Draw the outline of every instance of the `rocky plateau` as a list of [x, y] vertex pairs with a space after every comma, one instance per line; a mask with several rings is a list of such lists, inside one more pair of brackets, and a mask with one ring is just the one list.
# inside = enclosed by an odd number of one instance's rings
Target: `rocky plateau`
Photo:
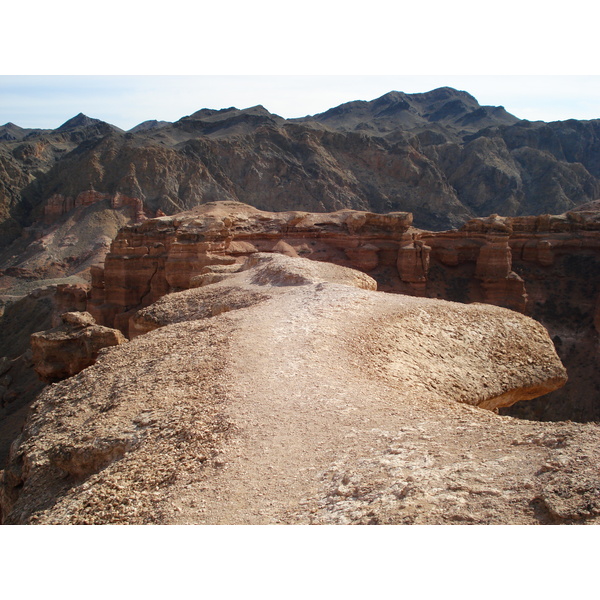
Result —
[[122, 523], [223, 524], [596, 523], [600, 521], [599, 429], [597, 424], [539, 423], [495, 414], [490, 409], [527, 399], [563, 385], [567, 376], [545, 329], [535, 321], [514, 311], [480, 303], [464, 304], [375, 291], [377, 281], [360, 271], [298, 257], [258, 252], [227, 273], [217, 268], [213, 273], [224, 276], [188, 290], [170, 293], [140, 312], [137, 322], [146, 330], [131, 341], [101, 350], [96, 363], [74, 376], [49, 386], [33, 405], [26, 425], [12, 447], [9, 463], [1, 475], [0, 494], [3, 523]]
[[531, 316], [547, 327], [570, 374], [568, 386], [542, 399], [514, 407], [511, 414], [544, 420], [600, 420], [600, 357], [598, 319], [600, 308], [600, 203], [592, 203], [563, 215], [534, 217], [492, 217], [468, 221], [459, 231], [431, 232], [413, 228], [411, 213], [380, 214], [348, 210], [331, 213], [307, 213], [299, 211], [268, 213], [236, 202], [206, 204], [179, 215], [161, 217], [123, 228], [116, 237], [102, 267], [94, 267], [87, 309], [101, 325], [117, 328], [130, 338], [145, 330], [137, 317], [138, 311], [168, 293], [203, 285], [226, 276], [228, 271], [257, 252], [274, 252], [359, 269], [375, 279], [381, 291], [469, 303], [478, 302], [505, 307]]
[[466, 92], [443, 88], [422, 94], [392, 92], [376, 100], [351, 102], [316, 116], [285, 120], [260, 106], [247, 109], [201, 110], [174, 123], [147, 121], [127, 132], [81, 114], [54, 130], [27, 130], [10, 123], [0, 127], [0, 418], [1, 516], [4, 523], [593, 523], [599, 519], [598, 437], [600, 417], [600, 120], [547, 123], [520, 120], [500, 107], [481, 106]]

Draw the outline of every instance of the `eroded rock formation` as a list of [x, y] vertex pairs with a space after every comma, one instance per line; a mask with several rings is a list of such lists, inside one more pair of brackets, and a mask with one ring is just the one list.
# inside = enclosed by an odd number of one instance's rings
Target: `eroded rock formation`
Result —
[[126, 342], [126, 338], [117, 330], [97, 325], [93, 317], [88, 312], [68, 312], [61, 315], [62, 324], [52, 329], [35, 333], [31, 335], [32, 358], [35, 370], [40, 379], [48, 384], [73, 376], [95, 362], [101, 349]]
[[[333, 265], [273, 254], [255, 253], [236, 270], [231, 268], [220, 281], [168, 295], [138, 314], [147, 331], [128, 343], [104, 350], [96, 363], [75, 376], [48, 388], [39, 398], [1, 476], [0, 499], [4, 523], [510, 523], [597, 522], [600, 517], [600, 481], [597, 475], [599, 430], [593, 425], [534, 423], [502, 417], [470, 405], [496, 408], [564, 384], [565, 373], [544, 327], [517, 312], [482, 304], [467, 305], [372, 291], [375, 283], [368, 275]], [[229, 310], [210, 308], [219, 296]]]
[[600, 298], [600, 212], [598, 203], [593, 203], [561, 215], [545, 215], [534, 217], [500, 217], [496, 215], [483, 219], [474, 219], [459, 230], [431, 234], [425, 232], [419, 237], [432, 248], [430, 269], [425, 295], [463, 302], [488, 302], [524, 312], [543, 324], [554, 338], [559, 353], [570, 374], [570, 384], [546, 398], [513, 408], [510, 414], [547, 420], [600, 420], [600, 349], [598, 334], [593, 325], [596, 303]]
[[574, 375], [567, 387], [548, 401], [530, 404], [529, 415], [535, 418], [591, 420], [600, 418], [600, 382], [596, 375], [600, 359], [594, 321], [600, 296], [600, 212], [594, 203], [565, 214], [534, 217], [492, 217], [470, 220], [462, 229], [433, 233], [412, 228], [409, 213], [395, 213], [384, 215], [354, 211], [331, 213], [307, 213], [301, 212], [267, 213], [236, 202], [210, 203], [173, 217], [163, 217], [122, 229], [112, 245], [103, 268], [93, 268], [92, 289], [88, 310], [104, 325], [117, 328], [130, 336], [130, 318], [169, 292], [191, 288], [222, 277], [213, 270], [234, 269], [256, 252], [275, 252], [329, 262], [365, 271], [378, 282], [378, 290], [464, 302], [483, 302], [509, 308], [534, 317], [549, 329], [562, 359]]
[[[591, 203], [564, 215], [521, 218], [492, 217], [472, 220], [461, 230], [434, 233], [413, 229], [408, 214], [379, 215], [354, 211], [316, 215], [292, 210], [288, 213], [266, 213], [238, 203], [208, 204], [181, 216], [153, 219], [121, 231], [103, 267], [92, 266], [92, 287], [87, 297], [83, 284], [45, 287], [18, 301], [7, 303], [2, 321], [1, 352], [9, 366], [0, 383], [1, 411], [0, 450], [3, 457], [24, 420], [26, 407], [42, 387], [32, 368], [31, 353], [27, 351], [30, 333], [59, 325], [62, 312], [89, 310], [103, 326], [116, 326], [132, 337], [156, 327], [152, 317], [132, 319], [139, 310], [173, 291], [203, 286], [224, 278], [257, 252], [266, 251], [336, 263], [368, 272], [377, 281], [380, 290], [464, 302], [492, 302], [530, 314], [547, 328], [570, 375], [567, 385], [547, 396], [500, 410], [541, 420], [595, 420], [600, 419], [598, 317], [600, 305], [598, 231], [598, 203]], [[226, 310], [229, 301], [247, 302], [232, 290], [229, 297], [216, 297], [199, 312], [215, 315]], [[13, 280], [35, 286], [33, 276], [7, 269], [1, 281]], [[59, 230], [48, 247], [54, 254], [61, 241], [71, 239]], [[90, 222], [84, 219], [76, 233], [79, 239]], [[96, 210], [104, 201], [77, 210]], [[496, 250], [489, 254], [490, 243]]]
[[129, 319], [138, 309], [151, 304], [169, 292], [187, 289], [195, 285], [206, 267], [240, 264], [256, 252], [274, 252], [352, 267], [361, 267], [371, 274], [388, 272], [391, 279], [398, 280], [396, 265], [399, 244], [410, 235], [411, 215], [407, 213], [376, 214], [349, 210], [323, 214], [299, 212], [267, 213], [236, 202], [210, 203], [173, 217], [162, 217], [122, 230], [113, 243], [103, 268], [93, 268], [92, 273], [92, 290], [88, 310], [101, 323], [129, 333]]
[[44, 219], [46, 224], [50, 224], [55, 222], [61, 217], [76, 208], [81, 207], [90, 206], [104, 200], [109, 200], [111, 209], [119, 209], [125, 207], [130, 207], [132, 214], [131, 216], [134, 222], [140, 222], [148, 218], [144, 210], [143, 202], [140, 198], [127, 196], [119, 192], [112, 194], [103, 193], [92, 190], [86, 190], [81, 192], [74, 198], [69, 196], [65, 197], [61, 194], [57, 193], [48, 198], [43, 208], [44, 212]]
[[[469, 221], [461, 230], [435, 233], [412, 229], [410, 213], [392, 213], [385, 215], [355, 211], [339, 211], [335, 213], [307, 213], [299, 212], [267, 213], [236, 202], [210, 203], [173, 217], [163, 217], [122, 229], [112, 245], [103, 269], [93, 268], [90, 310], [108, 325], [115, 314], [131, 311], [155, 301], [167, 292], [191, 288], [191, 282], [207, 266], [237, 264], [255, 252], [269, 251], [347, 266], [370, 273], [378, 282], [380, 289], [464, 301], [481, 301], [528, 313], [533, 310], [528, 298], [527, 264], [538, 265], [538, 278], [554, 280], [562, 267], [558, 264], [574, 255], [598, 259], [600, 243], [600, 212], [572, 212], [559, 216], [504, 218], [496, 216]], [[455, 299], [451, 289], [458, 279], [469, 279]], [[118, 318], [118, 326], [127, 329], [123, 319]]]
[[28, 407], [44, 386], [35, 373], [30, 345], [30, 337], [32, 333], [52, 328], [60, 324], [60, 315], [69, 311], [85, 311], [87, 299], [87, 288], [82, 285], [60, 284], [36, 289], [24, 297], [7, 304], [0, 316], [0, 362], [2, 375], [0, 377], [0, 465], [6, 461], [10, 445], [19, 432], [25, 419]]

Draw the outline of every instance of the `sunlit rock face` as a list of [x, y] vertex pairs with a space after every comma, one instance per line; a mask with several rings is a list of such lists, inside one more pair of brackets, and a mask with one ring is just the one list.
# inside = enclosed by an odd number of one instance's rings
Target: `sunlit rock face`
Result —
[[545, 215], [534, 217], [502, 217], [494, 215], [469, 221], [461, 229], [442, 232], [430, 232], [412, 228], [410, 214], [396, 213], [385, 215], [355, 211], [339, 211], [335, 213], [263, 212], [241, 203], [209, 203], [184, 214], [147, 220], [142, 224], [122, 229], [112, 246], [103, 268], [93, 269], [91, 297], [87, 309], [102, 324], [120, 329], [125, 335], [136, 334], [130, 331], [130, 321], [137, 311], [170, 292], [194, 287], [221, 277], [224, 270], [237, 268], [256, 252], [275, 252], [364, 270], [377, 281], [378, 290], [468, 303], [481, 301], [531, 315], [548, 329], [571, 375], [568, 385], [547, 400], [527, 404], [528, 417], [551, 419], [600, 419], [600, 399], [597, 392], [600, 358], [594, 322], [600, 290], [600, 212], [596, 202], [562, 215]]
[[397, 269], [398, 249], [404, 240], [409, 239], [412, 219], [410, 213], [393, 213], [385, 215], [347, 210], [330, 213], [310, 213], [294, 211], [270, 214], [236, 202], [207, 203], [187, 213], [149, 220], [142, 224], [123, 229], [113, 243], [102, 270], [96, 268], [92, 274], [92, 294], [88, 309], [101, 323], [119, 328], [127, 334], [129, 319], [139, 308], [151, 304], [168, 292], [195, 287], [206, 268], [240, 265], [256, 252], [275, 252], [364, 270], [374, 277], [388, 277], [391, 282], [400, 281]]
[[[514, 311], [485, 304], [467, 304], [378, 292], [372, 276], [343, 266], [273, 253], [255, 252], [236, 269], [216, 270], [220, 280], [164, 296], [132, 319], [143, 331], [132, 341], [102, 350], [94, 363], [68, 379], [48, 387], [32, 407], [28, 421], [12, 447], [8, 466], [0, 475], [0, 507], [3, 523], [269, 523], [458, 522], [526, 523], [580, 520], [598, 522], [600, 504], [578, 487], [564, 505], [555, 505], [551, 484], [542, 477], [550, 446], [586, 448], [586, 460], [575, 463], [575, 450], [563, 452], [559, 475], [572, 475], [594, 487], [599, 483], [591, 464], [598, 451], [598, 432], [583, 425], [569, 427], [568, 435], [561, 425], [521, 422], [485, 411], [527, 400], [563, 385], [567, 376], [547, 332], [539, 323]], [[88, 313], [67, 313], [62, 319], [78, 331], [95, 327]], [[550, 507], [541, 512], [532, 501], [539, 496]], [[453, 501], [458, 490], [465, 501]], [[493, 506], [481, 499], [493, 495]]]

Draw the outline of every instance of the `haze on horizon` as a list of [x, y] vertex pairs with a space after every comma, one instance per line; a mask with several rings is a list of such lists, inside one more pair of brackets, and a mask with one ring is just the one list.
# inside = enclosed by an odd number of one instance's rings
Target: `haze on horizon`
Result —
[[175, 121], [202, 108], [220, 109], [232, 107], [245, 108], [261, 104], [271, 112], [286, 118], [293, 118], [316, 114], [352, 100], [372, 100], [392, 90], [413, 93], [425, 92], [439, 87], [448, 86], [471, 93], [482, 105], [504, 106], [507, 111], [522, 119], [547, 121], [600, 118], [600, 76], [451, 75], [285, 75], [277, 76], [259, 75], [143, 76], [10, 75], [0, 77], [0, 124], [11, 122], [23, 128], [55, 128], [80, 112], [127, 130], [146, 120]]

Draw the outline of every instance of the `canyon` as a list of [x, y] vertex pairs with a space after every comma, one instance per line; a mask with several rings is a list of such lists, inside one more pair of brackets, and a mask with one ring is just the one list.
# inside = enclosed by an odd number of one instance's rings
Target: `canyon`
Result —
[[[247, 109], [201, 110], [174, 123], [147, 121], [127, 132], [81, 114], [54, 130], [26, 130], [10, 123], [0, 128], [0, 446], [2, 520], [8, 523], [92, 522], [517, 523], [597, 522], [600, 490], [594, 468], [600, 412], [600, 130], [598, 121], [524, 122], [499, 107], [482, 107], [466, 92], [443, 88], [422, 94], [392, 92], [376, 100], [352, 102], [311, 117], [285, 120], [260, 106]], [[302, 455], [307, 464], [294, 476], [294, 451]]]
[[597, 467], [600, 430], [596, 423], [539, 423], [497, 415], [490, 409], [529, 398], [564, 385], [565, 373], [545, 328], [515, 311], [483, 304], [463, 304], [375, 291], [376, 281], [364, 273], [336, 265], [273, 253], [255, 253], [226, 276], [195, 288], [167, 294], [139, 314], [146, 331], [131, 341], [101, 350], [95, 364], [45, 390], [33, 406], [26, 425], [12, 446], [10, 460], [0, 476], [0, 501], [3, 523], [76, 524], [224, 524], [597, 523], [600, 518], [600, 482]]
[[[103, 267], [95, 266], [85, 312], [64, 313], [61, 326], [31, 337], [35, 346], [66, 342], [64, 356], [75, 356], [69, 345], [94, 328], [113, 332], [82, 371], [47, 387], [32, 406], [22, 431], [12, 443], [8, 464], [0, 476], [0, 504], [4, 523], [548, 523], [596, 523], [600, 517], [600, 483], [596, 469], [600, 430], [597, 423], [541, 422], [494, 414], [561, 393], [568, 378], [546, 327], [512, 309], [493, 306], [500, 298], [515, 309], [529, 310], [528, 280], [514, 273], [521, 260], [537, 271], [535, 302], [542, 290], [556, 291], [556, 269], [574, 253], [597, 256], [599, 216], [595, 203], [571, 214], [523, 219], [493, 217], [469, 221], [462, 230], [437, 233], [414, 229], [410, 213], [378, 214], [347, 210], [334, 213], [267, 213], [237, 202], [219, 202], [122, 228], [112, 244]], [[597, 323], [597, 304], [582, 292], [576, 273], [568, 272], [570, 296], [540, 303], [588, 312], [590, 323]], [[467, 295], [455, 303], [436, 297], [454, 285]], [[63, 286], [59, 313], [77, 286]], [[452, 268], [471, 275], [458, 286], [453, 283]], [[431, 277], [437, 266], [448, 268], [451, 275]], [[596, 329], [584, 333], [598, 344]]]
[[600, 307], [600, 202], [592, 203], [563, 215], [534, 217], [493, 217], [470, 220], [459, 230], [435, 233], [413, 228], [410, 213], [379, 214], [347, 210], [334, 213], [307, 213], [296, 211], [269, 213], [236, 202], [205, 204], [183, 214], [161, 217], [123, 228], [116, 237], [102, 267], [94, 267], [87, 309], [100, 324], [118, 329], [131, 338], [144, 329], [135, 317], [139, 310], [159, 300], [165, 293], [188, 289], [224, 276], [213, 272], [216, 266], [225, 272], [256, 252], [275, 252], [358, 269], [373, 277], [381, 291], [469, 303], [478, 302], [505, 307], [531, 316], [545, 326], [556, 343], [559, 354], [571, 374], [568, 386], [541, 400], [516, 406], [513, 413], [543, 420], [600, 420], [598, 322]]

